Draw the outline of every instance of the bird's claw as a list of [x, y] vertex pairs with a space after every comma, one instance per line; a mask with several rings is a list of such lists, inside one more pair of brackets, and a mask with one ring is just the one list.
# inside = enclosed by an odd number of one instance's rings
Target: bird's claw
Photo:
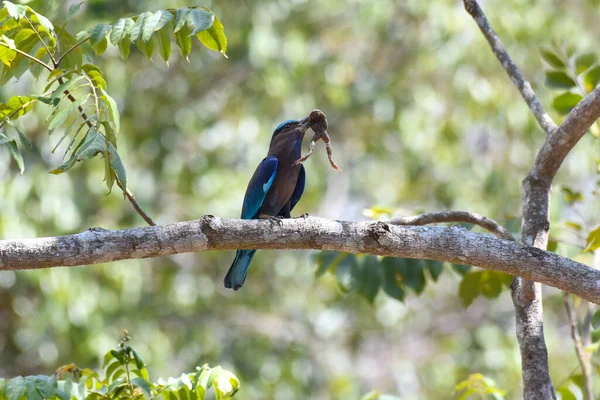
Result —
[[283, 217], [277, 216], [273, 216], [265, 214], [260, 214], [259, 217], [259, 219], [264, 219], [268, 220], [272, 223], [276, 223], [280, 226], [282, 225], [282, 221]]
[[299, 218], [304, 219], [308, 218], [311, 216], [307, 213], [305, 213], [303, 214], [292, 218], [295, 219], [301, 219]]

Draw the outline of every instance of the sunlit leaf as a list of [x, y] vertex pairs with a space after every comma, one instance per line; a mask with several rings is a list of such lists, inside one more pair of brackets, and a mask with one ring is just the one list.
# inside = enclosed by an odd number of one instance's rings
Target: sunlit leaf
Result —
[[4, 1], [3, 3], [8, 12], [11, 17], [17, 20], [19, 20], [25, 16], [26, 14], [26, 6], [20, 5], [16, 5], [9, 1]]
[[150, 12], [145, 12], [140, 14], [131, 29], [129, 34], [129, 38], [131, 42], [136, 44], [142, 37], [144, 26], [148, 18], [154, 14]]
[[177, 10], [176, 17], [174, 32], [175, 33], [176, 33], [180, 30], [185, 26], [186, 26], [187, 20], [188, 17], [191, 11], [191, 9], [184, 7]]
[[171, 46], [170, 35], [168, 29], [162, 29], [156, 33], [156, 37], [158, 42], [159, 53], [162, 59], [166, 62], [169, 60], [171, 52]]
[[220, 20], [214, 15], [214, 22], [212, 26], [208, 29], [197, 34], [198, 39], [207, 47], [212, 50], [218, 51], [225, 55], [226, 55], [227, 45], [227, 39], [224, 31], [224, 27]]
[[190, 35], [194, 35], [202, 31], [209, 29], [213, 24], [215, 20], [215, 16], [212, 12], [204, 10], [200, 8], [195, 8], [190, 11], [187, 20], [188, 25], [191, 31]]
[[92, 46], [95, 45], [99, 44], [102, 40], [104, 40], [112, 28], [112, 25], [108, 24], [98, 24], [90, 30], [90, 42]]
[[105, 139], [93, 128], [88, 134], [84, 142], [74, 153], [69, 160], [50, 172], [53, 174], [59, 174], [64, 172], [73, 167], [76, 162], [92, 158], [99, 153], [103, 153], [106, 149]]
[[175, 33], [176, 42], [179, 48], [181, 56], [189, 60], [187, 56], [191, 53], [192, 39], [189, 35], [190, 31], [186, 24], [180, 30]]
[[591, 92], [597, 85], [600, 80], [600, 65], [596, 66], [595, 66], [587, 71], [583, 76], [583, 81], [587, 92]]
[[575, 58], [575, 62], [576, 74], [580, 74], [584, 72], [596, 63], [596, 55], [593, 53], [585, 53]]
[[135, 23], [132, 18], [121, 18], [113, 25], [112, 30], [110, 36], [110, 40], [113, 45], [116, 45], [129, 35], [131, 29]]
[[586, 240], [586, 247], [584, 251], [591, 252], [589, 251], [594, 251], [600, 248], [600, 226], [598, 226], [590, 232]]

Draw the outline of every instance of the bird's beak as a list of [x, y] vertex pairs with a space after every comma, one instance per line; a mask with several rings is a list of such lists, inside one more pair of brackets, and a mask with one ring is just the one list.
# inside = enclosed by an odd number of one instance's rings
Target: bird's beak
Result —
[[309, 121], [309, 117], [304, 117], [300, 122], [299, 126], [305, 131], [309, 128], [311, 127], [312, 123], [313, 122]]

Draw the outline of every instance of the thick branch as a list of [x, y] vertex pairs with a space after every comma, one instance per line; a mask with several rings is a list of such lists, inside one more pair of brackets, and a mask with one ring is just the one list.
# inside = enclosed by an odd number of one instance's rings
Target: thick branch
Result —
[[481, 215], [464, 211], [446, 211], [444, 212], [438, 212], [423, 214], [415, 216], [403, 217], [392, 219], [388, 223], [396, 225], [410, 225], [419, 226], [440, 223], [468, 223], [477, 225], [489, 231], [498, 237], [505, 240], [514, 241], [513, 235], [495, 221], [491, 219]]
[[421, 227], [395, 226], [382, 222], [358, 222], [336, 221], [313, 217], [282, 220], [278, 223], [271, 221], [226, 219], [210, 216], [206, 216], [199, 220], [149, 227], [113, 231], [96, 228], [74, 235], [56, 237], [0, 241], [0, 270], [14, 270], [84, 265], [128, 259], [165, 256], [178, 253], [214, 250], [251, 249], [321, 249], [409, 258], [429, 259], [473, 265], [521, 276], [553, 286], [595, 303], [600, 303], [600, 271], [549, 252], [523, 245], [468, 231], [460, 227]]
[[530, 84], [526, 81], [516, 65], [505, 49], [500, 39], [483, 12], [476, 0], [464, 0], [464, 5], [466, 10], [473, 18], [490, 45], [493, 52], [496, 56], [534, 115], [539, 124], [546, 133], [549, 134], [556, 130], [557, 126], [538, 100]]

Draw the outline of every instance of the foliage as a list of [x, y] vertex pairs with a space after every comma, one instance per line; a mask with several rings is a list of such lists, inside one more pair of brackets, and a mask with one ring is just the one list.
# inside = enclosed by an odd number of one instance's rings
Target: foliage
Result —
[[[109, 37], [111, 43], [118, 47], [120, 56], [125, 60], [129, 57], [131, 45], [135, 45], [149, 60], [153, 54], [156, 41], [162, 59], [167, 63], [171, 55], [171, 37], [173, 36], [182, 56], [188, 59], [191, 49], [193, 35], [208, 48], [226, 54], [227, 42], [222, 22], [206, 7], [196, 7], [143, 12], [136, 16], [118, 19], [114, 24], [99, 24], [74, 36], [66, 30], [65, 24], [61, 28], [29, 6], [4, 1], [4, 6], [0, 11], [0, 86], [5, 84], [12, 78], [20, 78], [27, 70], [38, 79], [46, 69], [48, 83], [43, 93], [26, 96], [14, 96], [6, 103], [0, 105], [0, 130], [7, 125], [15, 129], [24, 148], [30, 147], [27, 137], [18, 129], [13, 121], [29, 112], [37, 101], [51, 108], [47, 118], [49, 135], [61, 130], [60, 138], [54, 147], [53, 152], [65, 141], [64, 157], [70, 154], [66, 161], [52, 170], [51, 174], [60, 174], [71, 169], [76, 163], [102, 155], [105, 166], [104, 180], [110, 192], [115, 182], [126, 192], [127, 178], [124, 164], [118, 151], [117, 139], [121, 134], [120, 114], [117, 103], [108, 93], [107, 82], [100, 68], [89, 61], [91, 57], [85, 46], [91, 47], [97, 57], [106, 51]], [[25, 166], [16, 140], [0, 132], [0, 145], [5, 145], [23, 174]], [[81, 2], [70, 7], [67, 22], [78, 12]]]
[[224, 400], [233, 397], [239, 388], [240, 384], [236, 376], [219, 366], [211, 368], [206, 364], [201, 367], [196, 367], [196, 372], [185, 373], [176, 378], [160, 379], [156, 382], [151, 381], [144, 361], [138, 352], [126, 343], [131, 339], [126, 331], [117, 348], [106, 353], [102, 370], [104, 378], [89, 368], [81, 369], [74, 364], [66, 365], [58, 369], [56, 375], [48, 376], [41, 375], [0, 379], [0, 400], [71, 400], [130, 399], [150, 399], [154, 398], [169, 400], [187, 399], [204, 400], [212, 387], [216, 400]]
[[[404, 301], [408, 287], [418, 295], [422, 294], [428, 281], [436, 282], [443, 271], [449, 267], [463, 277], [459, 286], [458, 294], [465, 306], [471, 305], [475, 298], [481, 295], [489, 299], [497, 298], [501, 293], [503, 286], [510, 287], [513, 277], [507, 273], [485, 270], [471, 271], [470, 267], [431, 260], [409, 259], [348, 254], [332, 251], [321, 251], [313, 259], [316, 266], [315, 277], [320, 277], [327, 272], [331, 272], [335, 277], [341, 290], [346, 293], [357, 293], [372, 303], [380, 291], [399, 301]], [[392, 216], [393, 210], [389, 208], [376, 206], [363, 210], [363, 215], [378, 219], [384, 216]]]
[[456, 397], [457, 400], [480, 399], [491, 399], [500, 400], [504, 399], [505, 392], [497, 387], [494, 381], [481, 374], [477, 373], [471, 375], [466, 379], [458, 383], [455, 388], [455, 392], [458, 397]]

